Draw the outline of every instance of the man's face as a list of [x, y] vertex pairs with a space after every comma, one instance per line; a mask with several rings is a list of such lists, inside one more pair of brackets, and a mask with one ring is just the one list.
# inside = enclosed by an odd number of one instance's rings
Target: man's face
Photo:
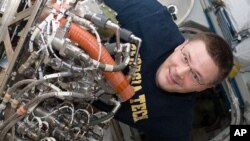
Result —
[[183, 44], [179, 45], [169, 57], [162, 64], [157, 71], [156, 76], [156, 82], [159, 87], [164, 90], [170, 92], [175, 92], [184, 93], [197, 91], [201, 91], [212, 86], [211, 84], [216, 77], [219, 71], [217, 67], [212, 59], [209, 55], [206, 49], [205, 44], [201, 41], [185, 41]]

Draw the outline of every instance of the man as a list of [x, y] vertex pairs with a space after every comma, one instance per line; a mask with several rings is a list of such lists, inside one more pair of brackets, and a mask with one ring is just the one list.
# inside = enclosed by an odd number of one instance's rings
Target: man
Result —
[[173, 21], [171, 16], [168, 12], [167, 8], [163, 6], [155, 0], [104, 0], [104, 2], [118, 13], [117, 19], [122, 27], [132, 31], [134, 34], [142, 39], [142, 45], [136, 73], [131, 83], [135, 90], [136, 94], [129, 100], [123, 103], [120, 109], [114, 117], [123, 122], [144, 132], [148, 140], [153, 141], [188, 141], [190, 136], [190, 132], [192, 124], [192, 111], [194, 104], [194, 92], [198, 92], [214, 86], [224, 79], [231, 70], [233, 63], [233, 59], [231, 51], [229, 47], [223, 39], [216, 35], [211, 33], [202, 33], [186, 41]]

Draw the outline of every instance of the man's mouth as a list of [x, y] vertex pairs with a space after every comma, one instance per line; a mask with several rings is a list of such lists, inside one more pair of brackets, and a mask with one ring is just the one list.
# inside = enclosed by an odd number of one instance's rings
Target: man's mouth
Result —
[[178, 85], [177, 81], [175, 81], [175, 78], [174, 80], [170, 67], [169, 69], [169, 74], [167, 78], [170, 83], [173, 84], [177, 84]]

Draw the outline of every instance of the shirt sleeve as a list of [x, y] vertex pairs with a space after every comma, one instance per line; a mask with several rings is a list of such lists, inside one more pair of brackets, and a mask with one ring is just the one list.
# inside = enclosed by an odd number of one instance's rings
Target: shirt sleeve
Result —
[[174, 22], [166, 7], [161, 4], [156, 0], [104, 0], [105, 4], [106, 4], [113, 9], [118, 13], [117, 19], [122, 27], [133, 32], [134, 34], [142, 39], [142, 46], [140, 52], [142, 59], [150, 59], [153, 61], [159, 59], [158, 57], [162, 56], [166, 56], [166, 53], [172, 50], [183, 42], [184, 42], [184, 38], [180, 32], [177, 26]]
[[[137, 21], [143, 18], [153, 14], [157, 11], [161, 10], [164, 6], [160, 4], [157, 0], [104, 0], [105, 4], [107, 5], [118, 13], [118, 14], [117, 18], [120, 24], [122, 25]], [[172, 20], [170, 15], [169, 20]]]

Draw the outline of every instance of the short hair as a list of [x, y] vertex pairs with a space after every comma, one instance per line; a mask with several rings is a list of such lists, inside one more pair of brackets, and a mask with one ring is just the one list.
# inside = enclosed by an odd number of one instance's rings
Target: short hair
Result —
[[217, 66], [219, 70], [219, 72], [216, 77], [216, 79], [211, 83], [217, 85], [218, 84], [226, 78], [232, 69], [233, 65], [233, 54], [231, 48], [228, 44], [223, 38], [218, 35], [214, 33], [206, 32], [202, 32], [193, 36], [188, 40], [192, 41], [199, 40], [204, 42], [208, 53], [214, 62]]

